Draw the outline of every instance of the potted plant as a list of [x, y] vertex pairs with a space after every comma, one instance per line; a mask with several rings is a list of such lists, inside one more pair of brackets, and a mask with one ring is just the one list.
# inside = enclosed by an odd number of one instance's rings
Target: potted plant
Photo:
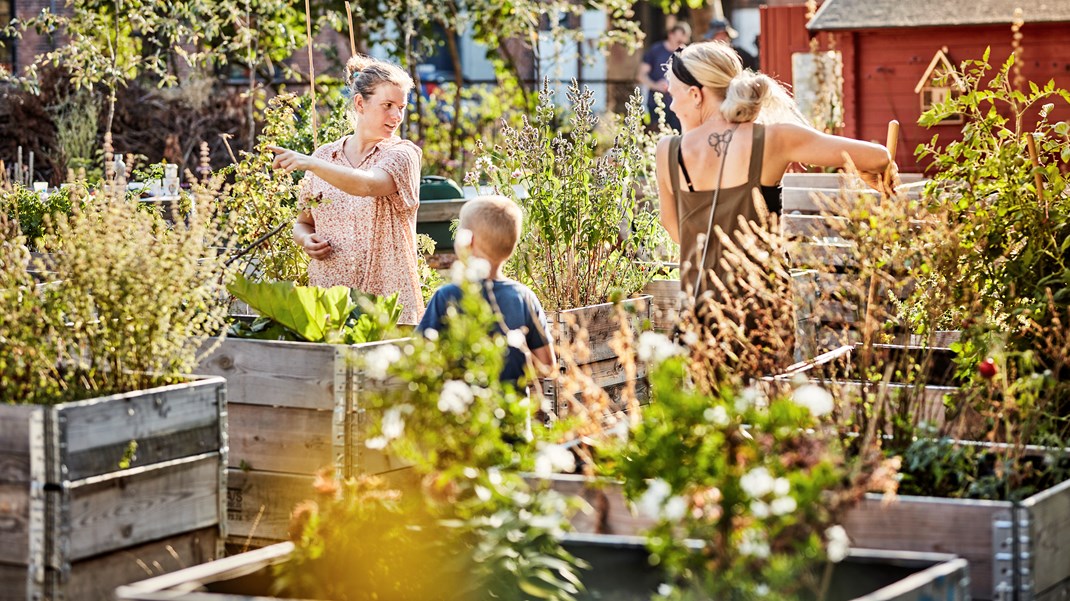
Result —
[[122, 197], [96, 193], [94, 197], [46, 220], [36, 248], [49, 253], [48, 267], [54, 281], [37, 286], [29, 273], [28, 240], [6, 219], [0, 251], [0, 293], [4, 307], [0, 326], [0, 473], [0, 564], [7, 599], [45, 598], [96, 599], [108, 596], [115, 586], [144, 576], [217, 558], [225, 534], [226, 394], [222, 378], [190, 378], [201, 343], [220, 328], [226, 308], [219, 302], [225, 271], [210, 247], [219, 230], [203, 215], [168, 226], [157, 216], [141, 211]]

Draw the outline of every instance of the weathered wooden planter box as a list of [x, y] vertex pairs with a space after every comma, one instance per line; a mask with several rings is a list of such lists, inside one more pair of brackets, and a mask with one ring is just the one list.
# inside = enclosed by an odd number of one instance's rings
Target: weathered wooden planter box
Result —
[[667, 334], [671, 333], [674, 327], [679, 321], [679, 316], [683, 306], [683, 294], [680, 279], [673, 280], [653, 280], [644, 287], [642, 293], [651, 297], [650, 319], [655, 331]]
[[293, 506], [310, 496], [315, 473], [323, 468], [334, 469], [335, 474], [344, 478], [360, 473], [383, 474], [407, 467], [396, 459], [365, 447], [364, 425], [370, 418], [362, 405], [362, 396], [381, 384], [366, 379], [356, 364], [357, 357], [381, 345], [401, 344], [405, 339], [348, 346], [316, 343], [225, 338], [218, 349], [197, 368], [199, 372], [226, 377], [230, 401], [230, 454], [227, 501], [230, 542], [239, 548], [269, 544], [287, 539], [287, 528]]
[[[555, 341], [569, 345], [578, 338], [580, 328], [586, 331], [588, 356], [575, 362], [577, 367], [589, 371], [595, 383], [606, 391], [612, 400], [619, 400], [622, 390], [630, 383], [617, 353], [610, 346], [610, 342], [620, 327], [616, 304], [604, 303], [548, 314], [548, 321]], [[622, 301], [622, 305], [631, 310], [633, 332], [637, 332], [640, 323], [651, 318], [652, 296], [644, 295], [633, 299]], [[637, 368], [637, 376], [632, 382], [636, 387], [637, 396], [641, 399], [647, 399], [648, 388], [645, 376], [645, 366], [639, 364]], [[544, 396], [552, 402], [555, 411], [562, 408], [553, 381], [545, 378], [542, 382]], [[563, 353], [558, 352], [559, 360]]]
[[110, 600], [115, 586], [219, 558], [225, 533], [225, 497], [227, 450], [226, 426], [227, 414], [226, 390], [223, 378], [202, 378], [187, 383], [51, 406], [0, 405], [0, 598], [30, 601], [51, 599], [82, 600]]
[[[854, 550], [848, 558], [835, 567], [828, 600], [833, 601], [917, 601], [939, 599], [949, 601], [967, 601], [967, 561], [950, 555]], [[273, 546], [120, 588], [117, 592], [118, 601], [249, 601], [270, 598], [271, 566], [285, 561], [294, 548], [289, 542]], [[637, 537], [570, 535], [565, 540], [566, 549], [591, 564], [592, 569], [580, 575], [587, 590], [577, 598], [584, 600], [645, 601], [651, 599], [665, 576], [650, 564], [642, 539]]]

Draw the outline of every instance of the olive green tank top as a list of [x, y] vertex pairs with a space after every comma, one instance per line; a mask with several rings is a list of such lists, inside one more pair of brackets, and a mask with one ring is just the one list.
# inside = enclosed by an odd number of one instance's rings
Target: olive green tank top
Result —
[[[701, 191], [680, 190], [680, 136], [671, 137], [669, 147], [669, 169], [671, 187], [676, 203], [680, 241], [681, 287], [693, 299], [712, 289], [717, 297], [709, 272], [713, 272], [724, 282], [726, 269], [721, 263], [723, 246], [716, 233], [717, 225], [734, 241], [734, 232], [739, 229], [739, 216], [756, 223], [760, 220], [759, 209], [755, 202], [754, 191], [761, 190], [762, 161], [764, 149], [764, 125], [754, 124], [748, 178], [746, 184], [719, 189], [714, 207], [715, 190]], [[702, 241], [710, 224], [710, 214], [711, 208], [714, 212], [709, 244], [705, 245]], [[704, 265], [705, 277], [698, 281], [699, 267]], [[699, 282], [697, 291], [692, 292], [697, 281]], [[705, 247], [705, 261], [702, 255]]]

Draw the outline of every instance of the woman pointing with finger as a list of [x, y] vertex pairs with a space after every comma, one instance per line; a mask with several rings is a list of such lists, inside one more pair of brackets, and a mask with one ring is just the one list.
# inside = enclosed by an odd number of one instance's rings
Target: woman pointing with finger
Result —
[[396, 137], [414, 81], [396, 65], [361, 55], [351, 58], [346, 67], [348, 87], [353, 96], [349, 112], [354, 133], [315, 149], [311, 156], [278, 147], [267, 147], [276, 154], [272, 167], [286, 171], [305, 170], [299, 201], [301, 211], [293, 228], [293, 238], [311, 259], [309, 266], [309, 284], [325, 287], [345, 285], [369, 294], [388, 295], [397, 292], [403, 308], [399, 323], [418, 324], [423, 310], [417, 266], [416, 217], [419, 205], [421, 150], [412, 142]]

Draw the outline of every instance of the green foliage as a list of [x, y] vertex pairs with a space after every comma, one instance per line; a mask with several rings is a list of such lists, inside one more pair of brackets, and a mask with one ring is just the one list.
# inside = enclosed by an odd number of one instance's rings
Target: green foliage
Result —
[[[363, 482], [345, 482], [338, 497], [329, 486], [331, 500], [319, 499], [310, 519], [299, 528], [297, 562], [280, 567], [287, 583], [302, 581], [302, 596], [338, 599], [390, 598], [483, 599], [571, 599], [578, 592], [577, 561], [561, 548], [556, 536], [564, 526], [568, 503], [550, 492], [530, 488], [518, 471], [533, 466], [533, 453], [542, 448], [529, 435], [532, 402], [498, 379], [507, 348], [506, 337], [493, 333], [498, 319], [480, 292], [480, 283], [463, 281], [463, 300], [447, 316], [445, 327], [430, 336], [375, 345], [357, 359], [370, 385], [364, 406], [374, 418], [366, 445], [409, 461], [422, 483], [417, 490], [383, 493]], [[405, 582], [403, 589], [388, 595], [378, 585], [392, 586], [396, 582]], [[372, 578], [366, 572], [395, 568], [385, 576]]]
[[[1070, 303], [1070, 191], [1063, 167], [1070, 158], [1070, 127], [1065, 122], [1049, 123], [1048, 116], [1058, 102], [1070, 105], [1070, 92], [1055, 87], [1054, 79], [1041, 87], [1030, 82], [1028, 93], [1015, 88], [1010, 73], [1015, 55], [990, 76], [987, 52], [982, 61], [967, 61], [956, 77], [963, 91], [923, 114], [919, 123], [930, 126], [956, 114], [965, 117], [961, 141], [940, 142], [939, 135], [917, 149], [918, 157], [930, 159], [935, 172], [928, 190], [959, 228], [959, 236], [947, 241], [945, 251], [954, 270], [945, 274], [950, 303], [972, 319], [969, 330], [977, 354], [968, 358], [973, 365], [990, 351], [988, 330], [1005, 331], [1008, 349], [1025, 350], [1033, 346], [1023, 327], [1029, 319], [1047, 327], [1055, 314], [1064, 313]], [[1033, 167], [1026, 138], [1034, 138], [1040, 167]], [[1035, 182], [1038, 176], [1043, 182], [1043, 197], [1039, 195]]]
[[[475, 157], [479, 144], [492, 147], [504, 143], [502, 136], [502, 123], [515, 127], [521, 127], [521, 116], [526, 114], [523, 95], [515, 84], [507, 80], [497, 87], [469, 85], [462, 88], [459, 99], [455, 83], [444, 84], [420, 104], [420, 113], [410, 112], [409, 119], [414, 126], [411, 138], [423, 151], [424, 172], [449, 177], [460, 182], [474, 166]], [[456, 108], [460, 106], [460, 119], [455, 117]]]
[[[768, 396], [756, 387], [739, 391], [727, 384], [709, 393], [697, 389], [686, 357], [679, 356], [679, 349], [660, 334], [643, 333], [638, 352], [658, 359], [648, 370], [652, 399], [634, 424], [629, 440], [599, 450], [611, 460], [603, 469], [612, 477], [623, 480], [626, 494], [645, 513], [660, 520], [648, 535], [648, 543], [676, 586], [666, 597], [676, 599], [792, 599], [809, 598], [821, 588], [820, 564], [826, 557], [824, 538], [837, 538], [828, 530], [848, 502], [857, 498], [869, 483], [861, 464], [846, 465], [836, 429], [819, 417], [833, 408], [830, 394], [810, 384], [797, 389], [792, 396]], [[837, 540], [828, 549], [833, 561], [845, 551]], [[703, 543], [699, 551], [687, 539]]]
[[[553, 91], [544, 83], [535, 117], [519, 129], [504, 127], [504, 145], [484, 149], [467, 179], [475, 185], [482, 174], [497, 191], [516, 200], [525, 210], [524, 231], [516, 252], [505, 268], [512, 276], [530, 286], [550, 311], [606, 302], [615, 288], [628, 295], [638, 292], [652, 277], [656, 265], [641, 260], [648, 259], [664, 235], [655, 209], [644, 204], [637, 191], [640, 175], [649, 173], [653, 154], [646, 154], [650, 138], [641, 122], [644, 112], [641, 95], [634, 93], [612, 145], [599, 157], [596, 152], [598, 141], [595, 129], [599, 119], [593, 114], [593, 92], [572, 85], [566, 93], [572, 109], [566, 134], [557, 126], [558, 112], [553, 103]], [[516, 193], [515, 184], [526, 190], [526, 195]]]
[[59, 215], [38, 241], [40, 250], [50, 254], [47, 267], [56, 280], [37, 286], [26, 272], [29, 261], [26, 239], [9, 223], [3, 223], [3, 241], [0, 245], [0, 303], [5, 309], [0, 315], [0, 402], [50, 404], [148, 388], [170, 382], [193, 370], [202, 344], [222, 328], [225, 309], [221, 302], [225, 269], [212, 247], [218, 235], [215, 225], [201, 214], [167, 227], [158, 217], [137, 210], [134, 202], [98, 194], [92, 201], [75, 207], [70, 216]]
[[70, 215], [72, 208], [72, 197], [77, 198], [83, 193], [70, 186], [64, 187], [43, 196], [34, 191], [15, 184], [12, 188], [0, 191], [0, 214], [6, 215], [8, 219], [16, 223], [31, 249], [36, 249], [38, 240], [45, 234], [47, 223], [60, 215]]
[[[354, 344], [381, 340], [396, 327], [401, 310], [396, 293], [386, 298], [368, 295], [344, 286], [326, 288], [296, 286], [289, 282], [254, 282], [239, 274], [227, 288], [235, 297], [247, 303], [263, 317], [248, 328], [235, 327], [230, 331], [239, 337], [278, 338], [288, 333], [297, 339], [312, 342], [324, 342]], [[281, 333], [273, 324], [286, 331]]]

